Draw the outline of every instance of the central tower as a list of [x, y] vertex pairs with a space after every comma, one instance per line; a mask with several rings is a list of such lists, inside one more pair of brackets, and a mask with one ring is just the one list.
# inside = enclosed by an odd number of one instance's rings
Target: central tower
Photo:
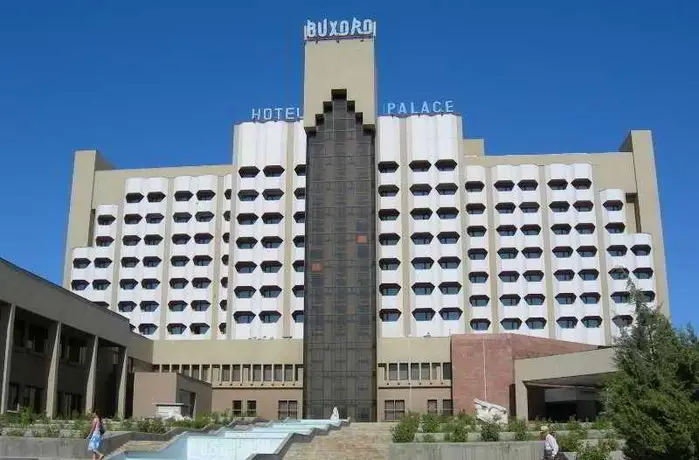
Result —
[[376, 387], [376, 194], [375, 139], [376, 106], [373, 20], [368, 29], [365, 22], [353, 21], [363, 25], [358, 34], [332, 37], [320, 37], [322, 22], [317, 25], [318, 35], [305, 40], [304, 125], [307, 135], [307, 157], [304, 330], [304, 416], [308, 418], [328, 418], [336, 406], [342, 418], [350, 417], [357, 421], [375, 421], [377, 416]]

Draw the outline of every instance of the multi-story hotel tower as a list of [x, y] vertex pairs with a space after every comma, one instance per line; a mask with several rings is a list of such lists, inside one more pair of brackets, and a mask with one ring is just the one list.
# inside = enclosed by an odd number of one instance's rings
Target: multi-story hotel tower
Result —
[[[508, 155], [486, 156], [483, 139], [466, 138], [463, 122], [451, 101], [378, 104], [375, 68], [375, 23], [357, 20], [306, 24], [302, 119], [295, 109], [253, 110], [253, 119], [234, 126], [233, 160], [230, 164], [125, 170], [112, 167], [97, 151], [77, 151], [75, 159], [64, 275], [65, 287], [130, 319], [133, 330], [153, 340], [153, 371], [175, 371], [212, 383], [215, 410], [326, 418], [335, 406], [354, 420], [394, 419], [407, 410], [448, 412], [469, 407], [472, 396], [508, 403], [504, 395], [482, 395], [467, 376], [485, 369], [502, 344], [525, 340], [538, 350], [525, 356], [539, 356], [591, 345], [610, 345], [620, 329], [633, 322], [627, 279], [669, 315], [665, 261], [651, 132], [632, 130], [618, 150], [599, 153]], [[472, 366], [476, 343], [481, 364]]]

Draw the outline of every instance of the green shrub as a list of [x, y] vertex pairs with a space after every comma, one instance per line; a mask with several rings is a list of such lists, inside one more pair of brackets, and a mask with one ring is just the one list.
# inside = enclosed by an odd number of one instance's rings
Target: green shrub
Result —
[[452, 433], [450, 432], [445, 432], [443, 438], [444, 442], [452, 442]]
[[500, 435], [500, 426], [496, 423], [483, 423], [481, 427], [481, 431], [480, 436], [482, 441], [492, 442], [499, 441]]
[[611, 423], [607, 418], [603, 417], [598, 417], [597, 419], [593, 421], [591, 425], [592, 429], [599, 430], [605, 430], [611, 428]]
[[35, 415], [29, 407], [24, 407], [21, 411], [19, 415], [19, 422], [22, 427], [26, 427], [30, 425], [34, 422], [35, 418]]
[[421, 423], [422, 432], [427, 433], [434, 433], [438, 432], [441, 424], [440, 419], [438, 416], [430, 414], [426, 414], [422, 416], [422, 425]]
[[508, 422], [507, 431], [514, 432], [515, 436], [515, 440], [519, 441], [523, 441], [530, 440], [531, 437], [528, 431], [528, 426], [526, 421], [521, 419], [516, 418], [512, 417]]
[[452, 442], [468, 442], [468, 434], [467, 425], [463, 423], [458, 423], [455, 427], [451, 437]]
[[620, 445], [615, 432], [612, 430], [605, 432], [603, 438], [598, 441], [598, 445], [608, 449], [610, 452], [618, 450]]
[[8, 429], [6, 433], [7, 436], [13, 436], [20, 437], [24, 436], [26, 430], [22, 429], [12, 428], [14, 429]]
[[560, 436], [556, 436], [559, 447], [561, 452], [579, 452], [583, 445], [583, 442], [585, 438], [579, 431], [571, 431], [568, 433]]
[[414, 424], [409, 421], [405, 420], [401, 420], [398, 424], [391, 429], [392, 437], [393, 442], [398, 443], [408, 443], [413, 442], [416, 434], [417, 428]]
[[463, 410], [457, 415], [457, 419], [462, 423], [466, 425], [471, 426], [475, 424], [476, 423], [476, 419], [474, 415], [468, 414]]
[[157, 418], [151, 419], [141, 419], [137, 421], [137, 431], [145, 433], [165, 433], [167, 430], [167, 428], [161, 420]]
[[423, 436], [422, 441], [426, 443], [432, 443], [436, 442], [436, 439], [434, 435], [430, 433], [428, 433]]
[[121, 422], [121, 426], [120, 427], [122, 431], [131, 431], [132, 429], [133, 423], [131, 419], [125, 419]]
[[588, 444], [584, 444], [577, 453], [577, 460], [609, 460], [611, 457], [611, 450], [607, 446], [599, 444], [595, 446]]

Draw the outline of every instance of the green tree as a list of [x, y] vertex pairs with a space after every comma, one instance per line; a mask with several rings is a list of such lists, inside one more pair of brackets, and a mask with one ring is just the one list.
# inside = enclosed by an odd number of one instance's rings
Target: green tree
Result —
[[629, 282], [630, 299], [635, 305], [635, 323], [622, 333], [616, 344], [614, 361], [618, 370], [606, 383], [604, 402], [614, 427], [626, 442], [624, 450], [625, 455], [633, 460], [669, 459], [678, 460], [699, 458], [699, 403], [696, 398], [699, 387], [699, 342], [691, 327], [675, 330], [667, 317], [645, 304], [642, 294]]

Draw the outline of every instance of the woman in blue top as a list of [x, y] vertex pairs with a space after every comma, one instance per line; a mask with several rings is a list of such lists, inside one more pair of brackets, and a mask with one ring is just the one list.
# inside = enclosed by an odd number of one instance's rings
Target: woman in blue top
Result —
[[93, 414], [93, 418], [91, 428], [88, 437], [88, 450], [93, 454], [93, 460], [100, 460], [104, 459], [104, 454], [100, 450], [102, 445], [103, 437], [105, 431], [102, 419], [96, 410]]

